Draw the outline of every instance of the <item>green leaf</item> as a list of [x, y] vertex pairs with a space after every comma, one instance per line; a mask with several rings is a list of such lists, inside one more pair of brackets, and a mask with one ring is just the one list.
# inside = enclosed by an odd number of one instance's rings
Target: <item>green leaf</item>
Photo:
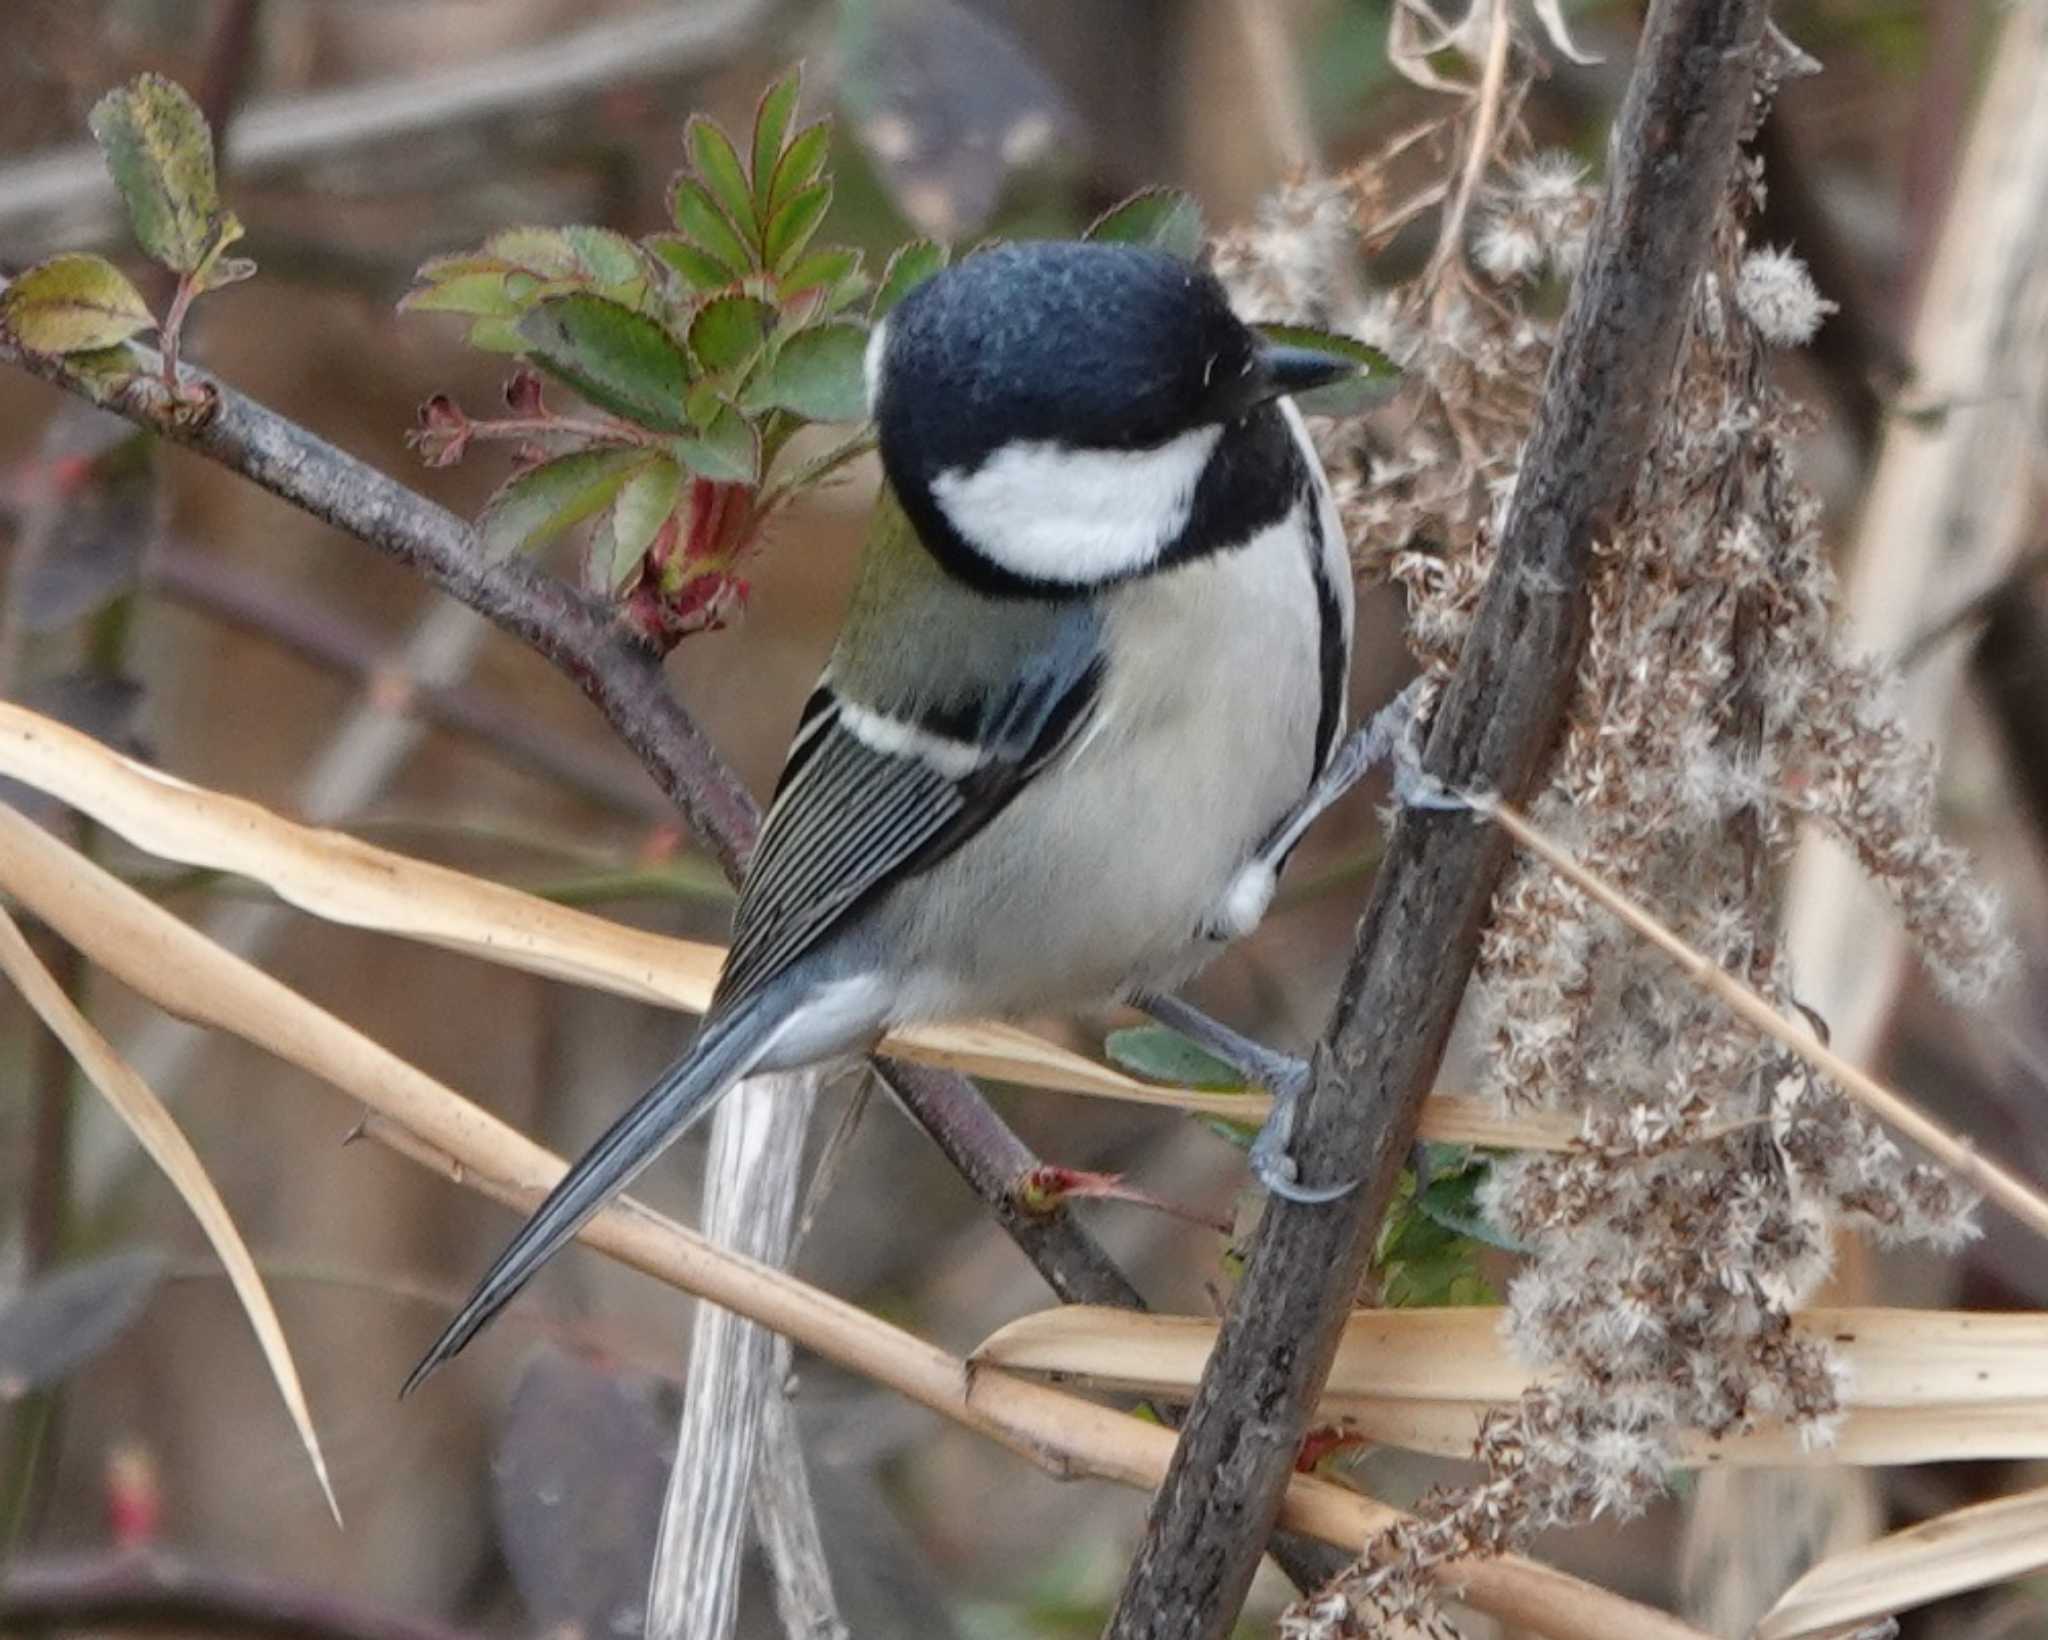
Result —
[[565, 230], [550, 227], [520, 226], [498, 231], [486, 239], [482, 248], [485, 257], [548, 279], [573, 277], [584, 271], [575, 247]]
[[752, 141], [753, 202], [756, 215], [765, 219], [769, 213], [770, 185], [792, 123], [801, 88], [802, 66], [798, 63], [789, 69], [765, 91], [757, 108]]
[[646, 271], [634, 242], [618, 232], [594, 226], [574, 225], [563, 230], [577, 264], [577, 269], [602, 286], [623, 288], [645, 279]]
[[822, 292], [834, 289], [859, 272], [861, 255], [858, 249], [831, 247], [811, 253], [779, 276], [777, 281], [778, 291], [785, 301], [810, 292]]
[[691, 351], [705, 371], [722, 372], [734, 369], [751, 360], [763, 347], [774, 312], [767, 304], [749, 296], [730, 295], [719, 297], [704, 305], [691, 321], [688, 338]]
[[522, 549], [540, 546], [610, 503], [630, 474], [648, 460], [647, 452], [636, 447], [580, 450], [514, 476], [491, 497], [477, 523], [486, 554], [495, 561]]
[[620, 488], [609, 517], [608, 562], [598, 567], [606, 576], [605, 589], [615, 592], [632, 576], [644, 554], [674, 510], [681, 490], [682, 475], [674, 460], [659, 456], [631, 473]]
[[528, 344], [519, 332], [517, 321], [510, 317], [487, 316], [478, 319], [470, 328], [467, 339], [471, 346], [483, 351], [512, 355], [527, 351]]
[[630, 308], [596, 295], [572, 294], [543, 300], [519, 322], [516, 330], [535, 362], [597, 406], [661, 433], [686, 431], [683, 408], [692, 373], [685, 352], [659, 324]]
[[1112, 1064], [1135, 1076], [1158, 1083], [1210, 1091], [1242, 1091], [1247, 1085], [1241, 1073], [1181, 1034], [1163, 1025], [1151, 1024], [1112, 1031], [1105, 1040], [1105, 1051]]
[[759, 225], [755, 214], [753, 192], [738, 154], [725, 132], [710, 118], [697, 113], [686, 123], [685, 144], [698, 175], [730, 219], [751, 242], [759, 243]]
[[862, 326], [845, 322], [833, 322], [798, 331], [784, 342], [765, 378], [766, 402], [815, 422], [852, 422], [864, 419], [867, 412], [863, 365], [867, 334]]
[[672, 439], [668, 447], [673, 455], [699, 477], [722, 483], [753, 484], [759, 479], [760, 443], [757, 429], [733, 405], [723, 403], [699, 436]]
[[652, 236], [645, 242], [649, 250], [661, 261], [676, 272], [693, 292], [709, 294], [728, 290], [736, 283], [738, 275], [717, 258], [700, 249], [694, 242], [679, 235], [663, 234]]
[[144, 74], [99, 99], [88, 122], [129, 213], [139, 244], [156, 260], [184, 275], [196, 271], [213, 246], [221, 217], [211, 135], [197, 103], [176, 83], [155, 74]]
[[[1430, 1169], [1415, 1200], [1417, 1209], [1441, 1229], [1512, 1253], [1527, 1254], [1533, 1250], [1493, 1223], [1483, 1211], [1477, 1196], [1491, 1169], [1485, 1158], [1474, 1158], [1460, 1147], [1426, 1146], [1431, 1159]], [[1444, 1166], [1441, 1157], [1448, 1151], [1454, 1159], [1449, 1166]]]
[[249, 259], [224, 257], [225, 250], [245, 237], [245, 229], [233, 211], [221, 211], [218, 216], [214, 238], [192, 277], [198, 291], [214, 290], [252, 276], [256, 270], [256, 264]]
[[1191, 196], [1177, 189], [1155, 188], [1139, 192], [1106, 211], [1086, 231], [1083, 237], [1092, 241], [1150, 246], [1192, 261], [1199, 253], [1205, 232], [1200, 209]]
[[508, 287], [509, 274], [502, 271], [464, 271], [408, 292], [398, 303], [398, 310], [412, 312], [451, 312], [484, 317], [517, 317], [527, 304], [513, 296]]
[[770, 216], [818, 178], [829, 154], [831, 127], [829, 121], [819, 121], [806, 128], [792, 140], [776, 165], [769, 186], [767, 209]]
[[702, 183], [686, 175], [678, 175], [671, 188], [671, 211], [678, 228], [702, 252], [724, 266], [731, 283], [756, 265], [752, 249]]
[[1305, 413], [1334, 416], [1353, 415], [1391, 397], [1402, 371], [1383, 351], [1343, 333], [1300, 324], [1257, 322], [1252, 327], [1269, 342], [1330, 353], [1350, 360], [1360, 367], [1358, 375], [1294, 397]]
[[832, 202], [833, 184], [825, 179], [806, 187], [777, 208], [768, 221], [764, 234], [763, 257], [769, 268], [779, 275], [795, 265], [815, 234]]
[[914, 288], [944, 268], [950, 256], [946, 246], [933, 240], [920, 238], [906, 242], [893, 253], [885, 269], [881, 284], [870, 310], [871, 318], [878, 320], [884, 317]]
[[0, 324], [31, 352], [59, 355], [111, 347], [157, 325], [142, 295], [119, 269], [100, 256], [76, 253], [60, 255], [27, 269], [0, 293]]

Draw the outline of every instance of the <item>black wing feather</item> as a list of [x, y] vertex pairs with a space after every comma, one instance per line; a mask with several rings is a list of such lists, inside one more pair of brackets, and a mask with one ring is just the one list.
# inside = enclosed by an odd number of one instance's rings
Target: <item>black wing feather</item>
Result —
[[962, 723], [959, 714], [934, 712], [916, 726], [952, 738], [956, 725], [974, 730], [986, 756], [966, 775], [949, 775], [913, 752], [878, 751], [849, 728], [829, 681], [812, 697], [744, 883], [714, 1009], [728, 1008], [809, 952], [863, 899], [946, 858], [992, 819], [1072, 738], [1099, 694], [1102, 666], [1090, 623], [1086, 643], [1067, 640], [1048, 646], [984, 707], [978, 723]]

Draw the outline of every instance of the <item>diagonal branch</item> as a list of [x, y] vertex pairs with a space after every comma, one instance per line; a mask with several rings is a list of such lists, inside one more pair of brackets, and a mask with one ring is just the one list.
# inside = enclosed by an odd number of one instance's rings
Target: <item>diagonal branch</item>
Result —
[[[522, 559], [491, 560], [470, 525], [453, 513], [201, 371], [185, 372], [207, 395], [203, 411], [171, 402], [155, 378], [157, 355], [131, 345], [136, 374], [112, 384], [83, 382], [60, 358], [32, 353], [0, 333], [0, 363], [12, 364], [211, 459], [312, 516], [376, 548], [539, 652], [577, 685], [632, 750], [730, 877], [736, 879], [758, 833], [759, 808], [666, 682], [659, 657], [617, 622], [610, 607]], [[1139, 1296], [1095, 1240], [1064, 1210], [1027, 1213], [1010, 1192], [1036, 1159], [964, 1077], [881, 1062], [890, 1084], [1061, 1297], [1129, 1307]]]
[[[1327, 1208], [1274, 1202], [1195, 1398], [1109, 1630], [1110, 1640], [1222, 1640], [1243, 1601], [1278, 1505], [1459, 1006], [1507, 846], [1467, 815], [1408, 810], [1393, 831], [1297, 1130], [1296, 1161], [1312, 1185], [1365, 1173], [1364, 1187]], [[1425, 770], [1456, 787], [1519, 797], [1535, 784], [1559, 730], [1586, 631], [1592, 545], [1626, 505], [1682, 340], [1684, 321], [1752, 93], [1765, 17], [1761, 0], [1663, 0], [1653, 7], [1620, 118], [1608, 191], [1565, 317], [1481, 608], [1428, 740]]]

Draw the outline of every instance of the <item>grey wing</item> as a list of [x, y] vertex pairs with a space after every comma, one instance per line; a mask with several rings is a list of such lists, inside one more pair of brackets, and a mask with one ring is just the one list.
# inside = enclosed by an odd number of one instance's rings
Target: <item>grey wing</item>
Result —
[[940, 710], [917, 722], [840, 697], [828, 676], [807, 705], [742, 888], [729, 956], [719, 982], [714, 1011], [729, 1007], [813, 950], [863, 899], [942, 860], [986, 824], [1064, 747], [1086, 720], [1099, 691], [1103, 660], [1090, 642], [1050, 646], [972, 714]]

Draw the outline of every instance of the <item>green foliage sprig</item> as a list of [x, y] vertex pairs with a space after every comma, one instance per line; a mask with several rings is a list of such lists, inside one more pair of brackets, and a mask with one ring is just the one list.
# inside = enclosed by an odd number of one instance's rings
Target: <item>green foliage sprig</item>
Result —
[[181, 400], [202, 405], [207, 395], [180, 382], [178, 367], [182, 328], [192, 302], [201, 294], [247, 278], [256, 271], [254, 261], [225, 254], [245, 233], [239, 219], [219, 199], [212, 135], [199, 107], [180, 86], [155, 74], [145, 74], [101, 97], [88, 118], [142, 249], [179, 278], [165, 318], [158, 320], [143, 295], [117, 266], [96, 254], [64, 253], [29, 267], [0, 294], [0, 322], [26, 350], [64, 356], [83, 380], [104, 388], [133, 377], [133, 359], [122, 344], [150, 330], [159, 332], [163, 385]]
[[[479, 523], [487, 549], [501, 554], [535, 547], [593, 519], [584, 577], [592, 589], [618, 599], [634, 628], [661, 647], [721, 622], [747, 595], [738, 567], [778, 508], [870, 447], [865, 428], [800, 452], [794, 438], [808, 426], [860, 424], [866, 414], [863, 363], [870, 327], [947, 260], [946, 248], [922, 239], [899, 248], [876, 283], [863, 272], [858, 250], [814, 243], [832, 199], [829, 120], [797, 126], [800, 70], [792, 68], [761, 96], [745, 152], [716, 122], [698, 115], [685, 128], [686, 167], [669, 184], [671, 228], [637, 240], [595, 227], [505, 229], [472, 252], [427, 262], [401, 308], [468, 316], [470, 344], [526, 360], [508, 387], [509, 418], [471, 419], [444, 396], [423, 405], [415, 443], [433, 465], [456, 462], [478, 437], [518, 440], [519, 468], [487, 505]], [[541, 375], [571, 390], [598, 414], [587, 418], [556, 415], [543, 399]]]

